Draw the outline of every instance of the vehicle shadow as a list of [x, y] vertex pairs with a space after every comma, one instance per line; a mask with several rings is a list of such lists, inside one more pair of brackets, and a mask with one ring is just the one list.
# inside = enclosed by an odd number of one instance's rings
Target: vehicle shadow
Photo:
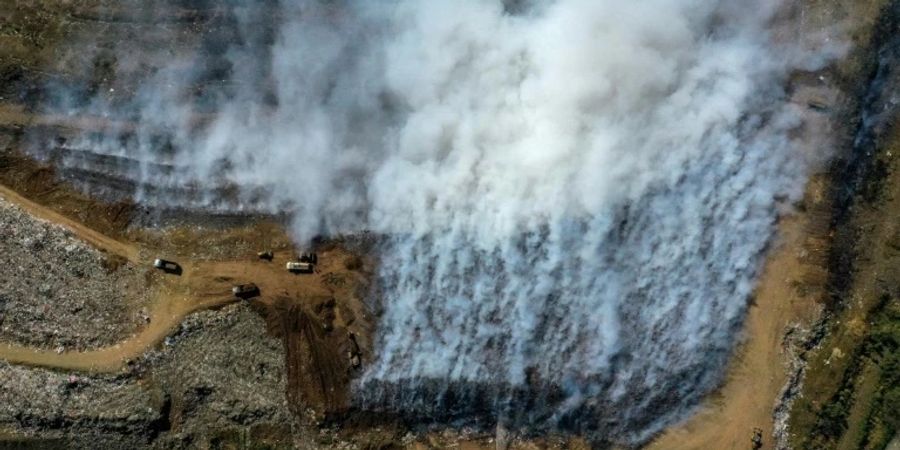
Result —
[[176, 267], [172, 268], [167, 268], [161, 269], [164, 273], [177, 276], [181, 276], [183, 273], [183, 269], [180, 265], [176, 265]]

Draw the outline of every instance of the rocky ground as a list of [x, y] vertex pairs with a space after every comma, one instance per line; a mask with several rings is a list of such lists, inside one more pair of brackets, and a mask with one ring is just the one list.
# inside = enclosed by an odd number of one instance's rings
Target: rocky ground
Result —
[[118, 257], [107, 255], [92, 248], [61, 227], [32, 217], [17, 207], [0, 198], [0, 265], [2, 272], [0, 279], [0, 341], [42, 348], [87, 349], [114, 344], [135, 331], [142, 319], [142, 310], [149, 301], [150, 294], [145, 281], [145, 269], [136, 267]]

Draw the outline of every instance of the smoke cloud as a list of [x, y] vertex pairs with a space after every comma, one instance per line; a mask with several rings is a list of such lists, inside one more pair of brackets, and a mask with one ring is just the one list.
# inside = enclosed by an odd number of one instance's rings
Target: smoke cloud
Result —
[[[384, 236], [374, 305], [379, 312], [375, 360], [357, 383], [355, 397], [361, 407], [418, 417], [479, 418], [535, 430], [573, 429], [622, 443], [638, 443], [685, 414], [720, 381], [781, 205], [800, 196], [808, 166], [787, 135], [799, 123], [781, 88], [790, 63], [770, 42], [766, 27], [778, 3], [722, 0], [652, 0], [628, 2], [576, 0], [286, 1], [230, 6], [234, 35], [226, 46], [197, 44], [196, 51], [168, 61], [125, 102], [94, 100], [73, 110], [98, 112], [136, 122], [135, 137], [126, 142], [87, 135], [70, 147], [138, 161], [117, 173], [135, 184], [134, 196], [146, 203], [206, 209], [290, 212], [294, 236], [302, 242], [319, 233], [352, 233], [367, 229]], [[227, 82], [216, 92], [188, 96], [199, 75], [221, 72]], [[75, 167], [86, 158], [73, 150], [62, 163]]]

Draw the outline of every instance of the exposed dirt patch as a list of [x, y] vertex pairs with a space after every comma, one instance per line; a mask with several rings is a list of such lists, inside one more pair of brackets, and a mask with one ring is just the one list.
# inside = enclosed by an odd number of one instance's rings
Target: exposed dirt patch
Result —
[[[112, 346], [90, 351], [58, 351], [22, 346], [0, 345], [0, 356], [9, 361], [58, 369], [97, 372], [124, 371], [116, 386], [96, 382], [92, 395], [100, 402], [116, 402], [113, 392], [152, 390], [153, 404], [132, 403], [147, 413], [140, 417], [123, 411], [124, 417], [104, 415], [104, 422], [90, 418], [103, 413], [108, 406], [76, 403], [80, 412], [71, 417], [48, 412], [19, 417], [12, 414], [20, 409], [24, 397], [9, 398], [9, 416], [0, 411], [0, 428], [7, 430], [19, 446], [22, 432], [41, 431], [37, 445], [78, 435], [77, 442], [94, 440], [112, 448], [156, 447], [163, 448], [266, 443], [278, 447], [296, 446], [292, 409], [311, 423], [346, 409], [352, 356], [361, 365], [360, 353], [369, 345], [368, 331], [371, 327], [365, 307], [360, 300], [368, 265], [335, 242], [318, 243], [318, 268], [313, 274], [290, 274], [283, 265], [298, 254], [294, 249], [275, 249], [272, 260], [258, 259], [255, 251], [286, 237], [282, 229], [232, 229], [220, 236], [218, 229], [193, 228], [181, 230], [185, 242], [197, 241], [184, 248], [172, 247], [184, 269], [178, 276], [147, 269], [142, 281], [156, 290], [152, 302], [134, 330], [136, 334]], [[145, 266], [156, 252], [140, 249], [148, 244], [118, 241], [7, 190], [5, 194], [38, 216], [61, 222], [68, 240], [79, 236], [107, 253], [84, 249], [97, 256], [96, 269], [105, 272], [130, 267], [133, 259]], [[266, 336], [260, 319], [246, 316], [247, 306], [236, 306], [216, 311], [190, 313], [236, 302], [229, 292], [234, 283], [253, 282], [259, 286], [264, 298], [250, 301], [269, 314], [269, 329], [282, 337], [280, 341]], [[25, 384], [8, 385], [19, 397], [47, 384], [31, 376], [44, 371], [7, 365], [15, 370], [10, 376]], [[63, 374], [61, 396], [88, 380], [108, 379], [101, 375]], [[33, 400], [37, 412], [60, 400], [54, 396]], [[128, 236], [149, 236], [154, 233], [133, 233]], [[216, 259], [225, 254], [231, 259]]]
[[335, 323], [334, 300], [328, 297], [314, 299], [315, 306], [311, 309], [289, 298], [279, 297], [262, 305], [262, 311], [266, 318], [269, 332], [282, 341], [284, 347], [288, 381], [287, 396], [291, 406], [297, 414], [318, 421], [344, 413], [350, 405], [349, 386], [354, 368], [351, 363], [352, 356], [359, 357], [359, 350], [346, 328]]
[[[29, 113], [41, 91], [34, 87], [77, 70], [88, 74], [84, 92], [134, 92], [115, 72], [146, 71], [148, 67], [118, 68], [104, 44], [81, 55], [54, 44], [66, 36], [117, 29], [108, 34], [152, 42], [155, 29], [178, 23], [192, 28], [218, 14], [209, 2], [197, 2], [194, 11], [166, 4], [133, 12], [111, 1], [47, 2], [25, 0], [0, 4], [0, 93], [21, 93], [24, 107], [0, 111], [0, 119], [12, 140], [0, 137], [0, 182], [60, 214], [50, 220], [86, 224], [81, 238], [104, 249], [124, 244], [101, 264], [114, 273], [131, 262], [160, 255], [183, 261], [186, 275], [177, 279], [150, 272], [146, 280], [161, 290], [147, 326], [137, 327], [138, 335], [110, 353], [57, 355], [47, 351], [26, 362], [64, 368], [111, 370], [127, 369], [125, 378], [94, 376], [97, 385], [82, 392], [95, 403], [80, 403], [55, 393], [33, 393], [48, 386], [70, 392], [67, 374], [3, 365], [0, 372], [22, 384], [4, 384], [0, 392], [11, 411], [0, 415], [0, 430], [9, 425], [12, 434], [40, 431], [47, 439], [74, 439], [75, 445], [138, 447], [153, 442], [161, 448], [249, 446], [258, 439], [284, 446], [283, 437], [295, 432], [286, 417], [286, 391], [292, 405], [316, 420], [345, 408], [351, 333], [355, 334], [363, 365], [370, 349], [371, 319], [361, 299], [369, 263], [339, 248], [323, 248], [320, 255], [325, 262], [317, 274], [289, 277], [281, 268], [295, 250], [277, 222], [263, 221], [248, 227], [182, 226], [159, 230], [135, 230], [133, 205], [100, 203], [57, 181], [56, 172], [17, 153], [23, 127], [98, 129], [107, 125], [92, 119], [78, 120]], [[749, 448], [751, 429], [760, 425], [771, 436], [771, 409], [785, 378], [784, 331], [814, 315], [821, 292], [823, 248], [830, 244], [815, 198], [819, 189], [813, 184], [805, 212], [781, 223], [782, 238], [768, 263], [746, 326], [747, 342], [739, 348], [726, 385], [687, 426], [669, 432], [655, 444], [658, 448]], [[504, 448], [494, 437], [470, 436], [463, 431], [409, 436], [399, 424], [378, 430], [360, 427], [352, 438], [327, 429], [294, 443], [336, 447], [349, 440], [364, 448], [390, 448], [401, 445], [413, 448]], [[853, 40], [866, 40], [880, 0], [800, 2], [814, 7], [803, 17], [811, 28], [826, 26], [848, 16], [862, 24], [849, 32]], [[195, 310], [232, 303], [227, 291], [233, 283], [255, 281], [265, 296], [260, 303], [268, 330], [282, 341], [263, 336], [261, 321], [240, 304], [190, 315]], [[862, 62], [852, 59], [824, 75], [849, 93], [864, 69]], [[529, 441], [510, 438], [510, 448], [579, 448], [587, 445], [566, 439]], [[277, 259], [271, 263], [255, 260], [256, 250], [275, 249]], [[154, 45], [159, 57], [178, 46]], [[140, 246], [154, 251], [129, 254]], [[65, 405], [81, 405], [70, 415]], [[136, 364], [121, 364], [136, 357]]]
[[[822, 252], [817, 236], [810, 234], [810, 230], [820, 229], [822, 220], [827, 222], [828, 214], [806, 213], [785, 218], [779, 226], [779, 239], [768, 260], [753, 299], [744, 327], [744, 341], [737, 348], [724, 385], [703, 404], [697, 414], [685, 423], [666, 432], [650, 445], [651, 449], [749, 448], [754, 427], [762, 428], [764, 437], [772, 436], [773, 429], [772, 414], [777, 397], [787, 379], [787, 350], [783, 340], [786, 333], [794, 326], [810, 323], [817, 316], [823, 285], [818, 275], [823, 268], [809, 263], [809, 255]], [[764, 442], [764, 448], [772, 448], [772, 440], [767, 438]], [[815, 197], [814, 192], [809, 192], [806, 198]], [[823, 205], [811, 209], [820, 211]]]
[[[215, 254], [213, 250], [229, 243], [227, 239], [203, 238], [203, 230], [194, 230], [198, 242], [210, 246], [202, 253], [206, 258], [179, 260], [182, 272], [176, 275], [164, 275], [157, 271], [147, 271], [145, 279], [150, 286], [160, 286], [144, 315], [144, 322], [135, 335], [113, 346], [88, 352], [62, 350], [54, 352], [42, 349], [16, 345], [0, 346], [0, 355], [9, 361], [43, 366], [84, 370], [115, 371], [150, 347], [160, 341], [186, 316], [195, 311], [223, 305], [236, 301], [230, 290], [236, 284], [255, 283], [264, 296], [277, 296], [299, 299], [339, 299], [343, 309], [342, 321], [350, 317], [357, 332], [369, 330], [364, 319], [366, 313], [353, 313], [362, 309], [354, 281], [360, 279], [362, 275], [346, 272], [346, 261], [351, 255], [335, 246], [320, 253], [321, 262], [313, 274], [301, 275], [290, 273], [285, 268], [286, 262], [296, 257], [296, 251], [275, 251], [271, 260], [260, 259], [254, 254], [248, 254], [239, 259], [219, 261], [205, 260]], [[112, 255], [140, 263], [139, 250], [136, 246], [112, 239], [12, 193], [3, 191], [8, 199], [21, 202], [32, 212], [42, 217], [53, 218], [67, 226], [68, 230]], [[368, 338], [361, 338], [363, 345], [368, 343]]]
[[[186, 227], [163, 230], [121, 230], [117, 240], [63, 214], [73, 214], [73, 209], [50, 209], [0, 185], [4, 196], [32, 215], [60, 224], [67, 239], [80, 238], [102, 252], [84, 247], [87, 252], [98, 255], [96, 269], [108, 273], [142, 264], [142, 287], [152, 287], [153, 299], [142, 313], [133, 335], [111, 346], [80, 352], [77, 347], [67, 347], [61, 352], [29, 346], [0, 345], [0, 355], [8, 361], [65, 370], [123, 373], [122, 386], [145, 386], [152, 390], [154, 401], [146, 418], [113, 416], [106, 422], [90, 422], [91, 414], [101, 414], [105, 407], [87, 407], [76, 420], [40, 413], [22, 420], [0, 416], [0, 428], [6, 428], [19, 446], [22, 431], [40, 430], [36, 445], [76, 434], [90, 435], [112, 447], [175, 447], [201, 445], [248, 445], [253, 442], [284, 446], [297, 445], [293, 421], [298, 418], [313, 423], [346, 410], [352, 366], [364, 364], [364, 354], [370, 346], [371, 319], [362, 299], [372, 262], [346, 250], [342, 239], [316, 243], [319, 263], [313, 274], [291, 274], [283, 267], [298, 255], [281, 227], [268, 221], [255, 228]], [[238, 301], [229, 293], [233, 284], [256, 282], [264, 297], [250, 301], [269, 318], [269, 328], [281, 341], [253, 333], [254, 321], [242, 316], [245, 306], [192, 314]], [[158, 255], [175, 258], [183, 267], [178, 276], [149, 269], [149, 262]], [[30, 373], [45, 373], [35, 369], [11, 366], [24, 384], [16, 395], [32, 390]], [[57, 199], [75, 199], [71, 204], [84, 205], [68, 184], [59, 183], [60, 196], [45, 198], [50, 204]], [[102, 379], [102, 375], [71, 374], [65, 381], [77, 385], [81, 380]], [[104, 402], [113, 386], [96, 385], [95, 397]], [[365, 429], [357, 437], [370, 444], [377, 433]], [[259, 259], [257, 250], [273, 249], [272, 260]], [[327, 430], [323, 442], [343, 442]], [[230, 335], [216, 330], [217, 324], [227, 324]], [[18, 409], [19, 397], [10, 399], [10, 408]], [[383, 440], [387, 444], [394, 442], [395, 432]], [[54, 399], [34, 403], [42, 408]], [[165, 242], [170, 231], [174, 242]]]

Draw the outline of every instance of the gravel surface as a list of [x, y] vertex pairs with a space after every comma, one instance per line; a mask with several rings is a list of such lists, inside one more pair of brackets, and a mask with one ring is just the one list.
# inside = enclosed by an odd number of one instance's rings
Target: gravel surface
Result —
[[88, 349], [114, 344], [136, 331], [142, 317], [142, 306], [149, 303], [149, 290], [145, 288], [145, 268], [137, 268], [115, 257], [110, 257], [76, 238], [66, 229], [31, 216], [14, 205], [0, 198], [0, 341], [51, 349]]

